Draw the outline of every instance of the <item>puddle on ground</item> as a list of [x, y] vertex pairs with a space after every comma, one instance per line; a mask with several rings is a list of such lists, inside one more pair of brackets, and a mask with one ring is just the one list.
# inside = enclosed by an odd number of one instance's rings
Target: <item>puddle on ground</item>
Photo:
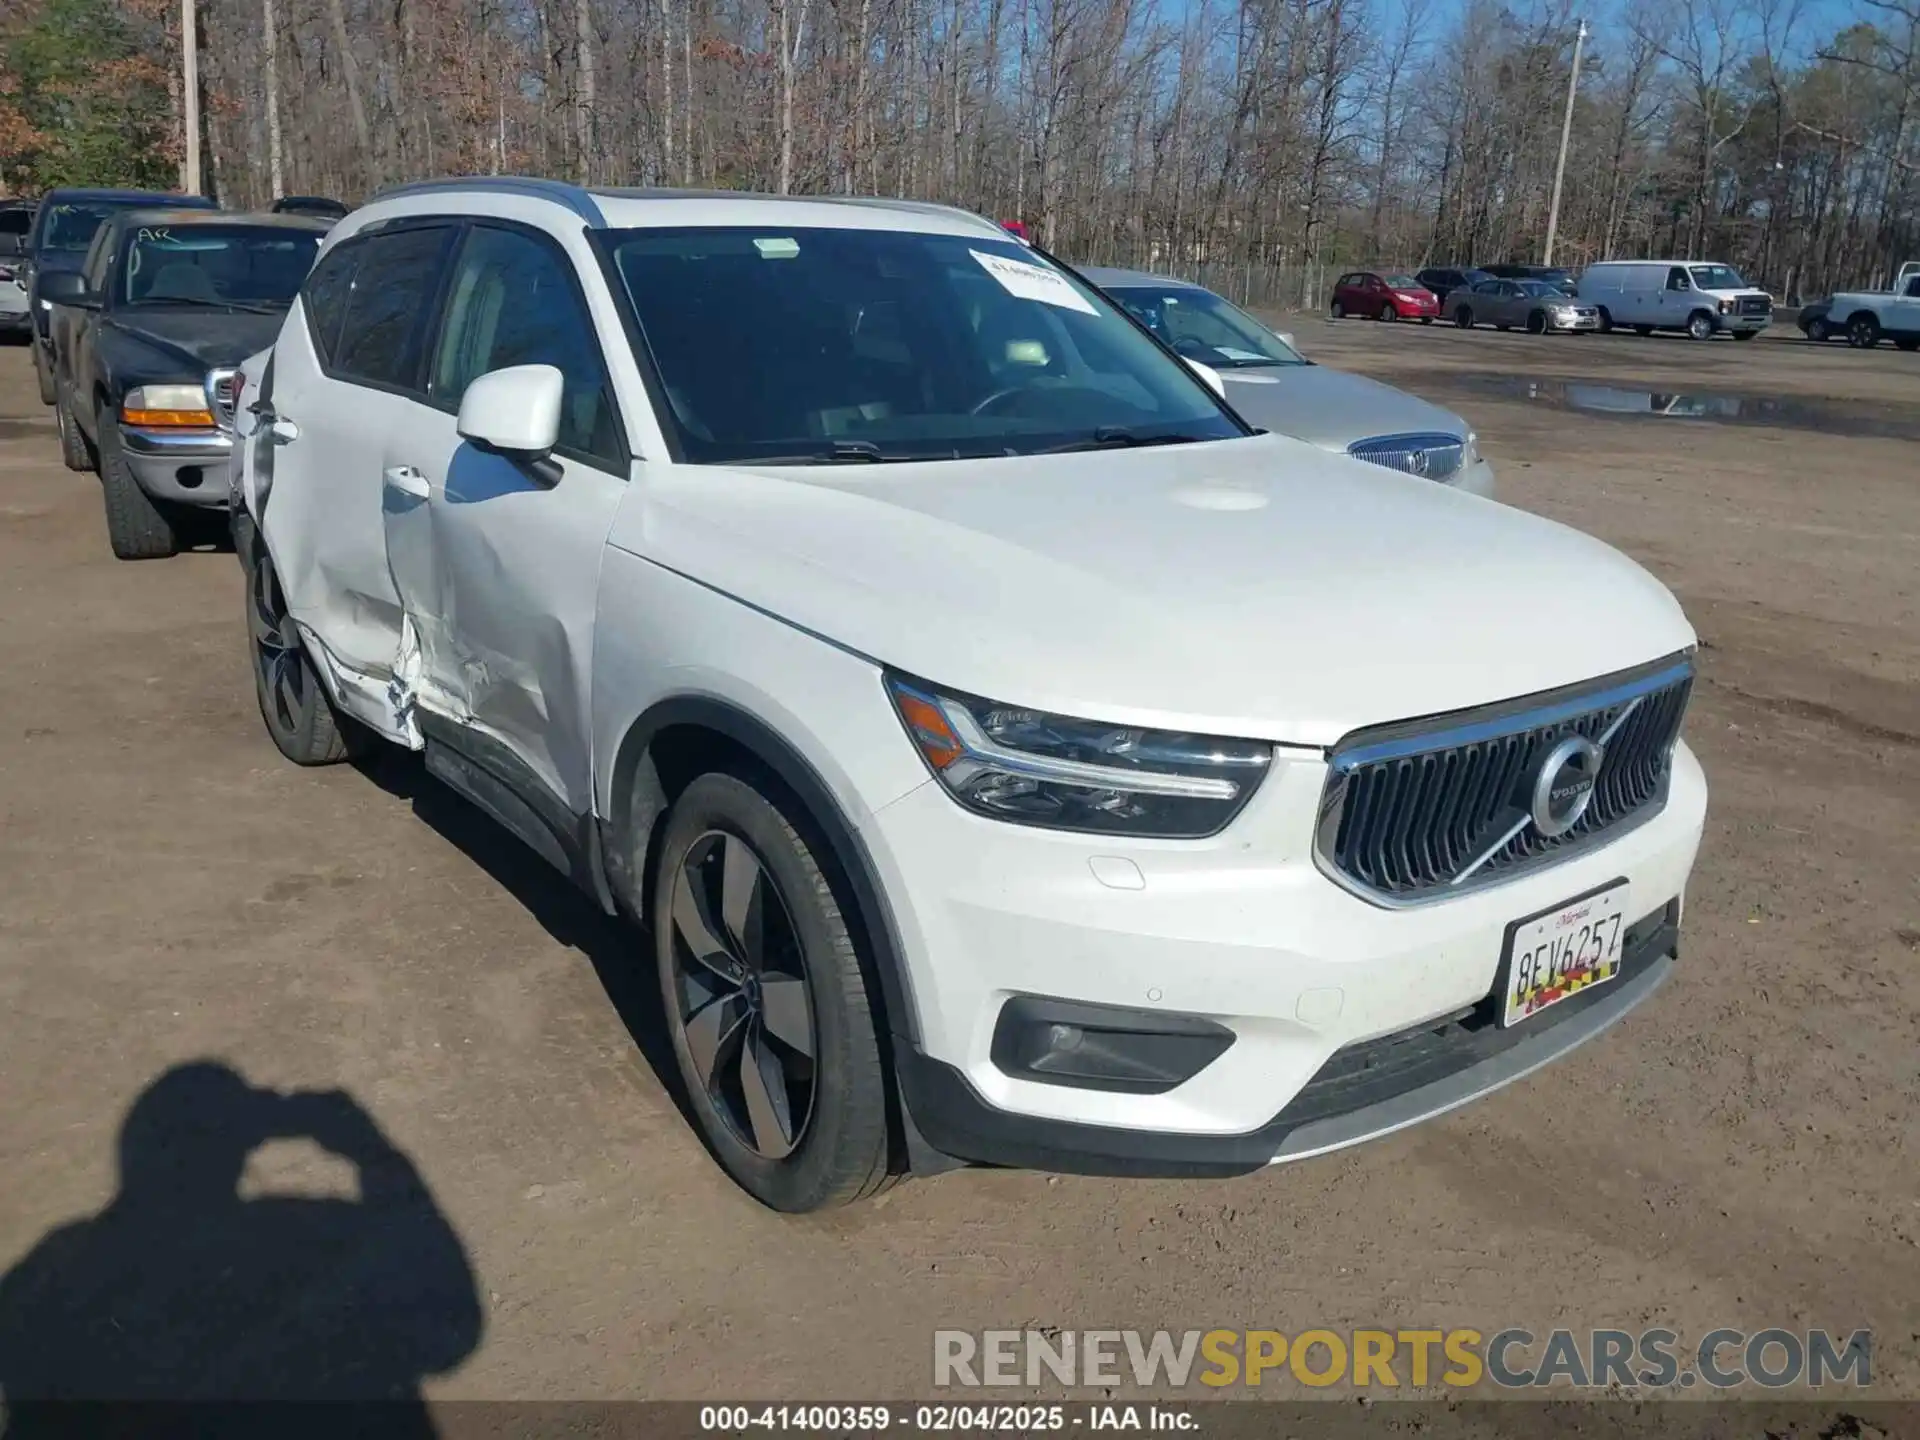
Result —
[[0, 440], [31, 438], [54, 433], [55, 428], [50, 421], [0, 418]]
[[1676, 419], [1903, 439], [1920, 439], [1920, 407], [1864, 404], [1809, 397], [1770, 397], [1706, 391], [1684, 392], [1642, 389], [1575, 380], [1544, 379], [1488, 374], [1433, 374], [1432, 383], [1441, 388], [1450, 386], [1503, 398], [1536, 402], [1556, 408], [1610, 416]]

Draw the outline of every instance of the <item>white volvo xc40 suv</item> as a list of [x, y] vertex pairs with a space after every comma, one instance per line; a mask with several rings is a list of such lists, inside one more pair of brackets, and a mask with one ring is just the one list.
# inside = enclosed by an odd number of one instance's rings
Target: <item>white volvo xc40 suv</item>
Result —
[[337, 225], [278, 339], [239, 380], [235, 515], [263, 719], [290, 760], [322, 764], [379, 740], [425, 751], [425, 765], [635, 927], [635, 961], [655, 966], [681, 1072], [708, 1146], [733, 1179], [769, 1206], [801, 1211], [868, 1195], [894, 1175], [970, 1161], [1102, 1174], [1231, 1174], [1339, 1148], [1449, 1110], [1574, 1049], [1640, 1002], [1670, 974], [1707, 791], [1680, 734], [1696, 637], [1668, 591], [1616, 551], [1548, 520], [1247, 427], [1213, 385], [1076, 276], [984, 219], [926, 204], [610, 190], [494, 178], [393, 190]]

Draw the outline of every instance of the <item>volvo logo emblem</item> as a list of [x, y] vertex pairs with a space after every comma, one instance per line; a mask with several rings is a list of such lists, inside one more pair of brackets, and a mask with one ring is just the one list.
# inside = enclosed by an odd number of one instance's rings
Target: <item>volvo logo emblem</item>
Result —
[[1533, 783], [1529, 808], [1533, 825], [1544, 838], [1556, 838], [1570, 831], [1585, 814], [1592, 800], [1604, 751], [1592, 741], [1580, 735], [1569, 735], [1553, 746], [1544, 757]]

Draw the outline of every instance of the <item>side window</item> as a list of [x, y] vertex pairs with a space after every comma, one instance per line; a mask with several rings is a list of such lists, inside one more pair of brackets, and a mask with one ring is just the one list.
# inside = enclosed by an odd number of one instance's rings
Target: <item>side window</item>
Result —
[[345, 379], [399, 389], [416, 388], [426, 324], [454, 230], [444, 225], [374, 235], [367, 238], [346, 299], [345, 316], [330, 358], [330, 368]]
[[1690, 289], [1690, 283], [1684, 269], [1680, 267], [1672, 267], [1668, 273], [1666, 288], [1671, 291], [1684, 291]]
[[456, 408], [469, 383], [487, 372], [515, 365], [548, 364], [560, 369], [564, 381], [558, 446], [617, 469], [625, 461], [604, 364], [592, 324], [575, 284], [570, 260], [555, 246], [517, 231], [477, 226], [467, 236], [456, 267], [446, 317], [430, 372], [430, 392], [438, 402]]
[[1906, 296], [1910, 298], [1920, 298], [1920, 276], [1914, 276], [1908, 280], [1905, 289]]
[[83, 263], [82, 273], [88, 287], [96, 296], [105, 297], [112, 256], [119, 240], [118, 227], [104, 226], [96, 237]]
[[324, 365], [329, 364], [337, 342], [356, 268], [366, 245], [362, 242], [350, 240], [329, 251], [309, 275], [301, 291], [309, 334]]

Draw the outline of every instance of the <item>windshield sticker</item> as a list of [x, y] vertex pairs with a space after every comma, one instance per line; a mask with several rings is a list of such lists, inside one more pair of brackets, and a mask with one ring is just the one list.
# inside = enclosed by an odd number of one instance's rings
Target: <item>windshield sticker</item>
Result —
[[137, 239], [142, 242], [167, 243], [171, 237], [170, 227], [140, 227], [137, 231]]
[[760, 255], [768, 259], [788, 259], [797, 257], [801, 250], [796, 240], [785, 237], [774, 238], [756, 238], [753, 243]]
[[1062, 275], [1048, 269], [975, 250], [969, 249], [971, 257], [1010, 294], [1015, 297], [1090, 314], [1099, 313]]

